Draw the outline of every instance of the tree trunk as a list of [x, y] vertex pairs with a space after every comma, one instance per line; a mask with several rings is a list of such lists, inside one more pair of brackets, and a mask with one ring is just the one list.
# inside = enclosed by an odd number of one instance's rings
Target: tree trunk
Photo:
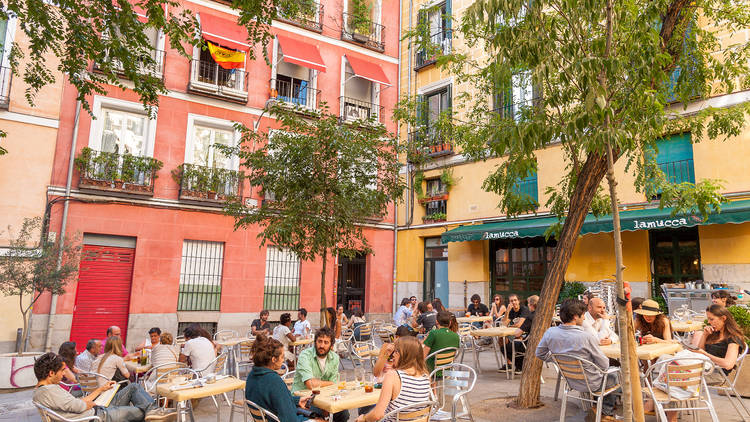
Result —
[[578, 174], [575, 188], [570, 200], [569, 211], [562, 228], [551, 263], [547, 270], [541, 292], [528, 342], [527, 353], [523, 368], [517, 404], [520, 408], [536, 407], [539, 403], [540, 384], [542, 367], [542, 361], [536, 358], [534, 352], [545, 331], [548, 329], [554, 315], [555, 306], [574, 247], [593, 198], [605, 174], [607, 167], [606, 157], [602, 155], [591, 153]]
[[23, 294], [19, 294], [19, 302], [20, 310], [22, 315], [23, 323], [22, 341], [18, 351], [18, 355], [21, 356], [25, 351], [25, 341], [27, 333], [28, 327], [28, 323], [27, 314], [28, 310], [25, 310], [23, 304]]
[[323, 261], [322, 263], [321, 278], [321, 296], [320, 323], [320, 327], [328, 326], [327, 312], [326, 310], [327, 306], [326, 301], [325, 284], [326, 286], [325, 280], [327, 264], [328, 251], [329, 250], [325, 249], [322, 257]]

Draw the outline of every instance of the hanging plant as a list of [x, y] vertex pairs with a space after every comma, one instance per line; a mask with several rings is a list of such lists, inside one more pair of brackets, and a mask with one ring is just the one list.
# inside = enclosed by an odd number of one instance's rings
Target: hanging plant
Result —
[[417, 195], [417, 198], [420, 199], [424, 198], [424, 192], [422, 184], [423, 184], [424, 180], [424, 175], [423, 171], [419, 170], [415, 173], [413, 181], [414, 187], [414, 191]]
[[445, 190], [445, 192], [449, 192], [451, 188], [456, 184], [456, 180], [453, 174], [453, 170], [451, 167], [450, 169], [446, 168], [441, 172], [440, 178]]

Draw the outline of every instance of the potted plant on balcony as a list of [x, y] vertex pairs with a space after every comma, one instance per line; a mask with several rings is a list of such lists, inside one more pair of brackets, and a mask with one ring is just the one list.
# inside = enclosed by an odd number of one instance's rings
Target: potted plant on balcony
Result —
[[372, 6], [366, 2], [368, 0], [352, 0], [352, 5], [349, 24], [353, 39], [358, 42], [365, 43], [369, 40], [372, 31], [371, 28], [372, 24], [371, 15]]
[[440, 212], [434, 212], [432, 213], [424, 216], [423, 219], [423, 223], [425, 224], [429, 224], [433, 223], [446, 221], [447, 217], [448, 216], [444, 213]]

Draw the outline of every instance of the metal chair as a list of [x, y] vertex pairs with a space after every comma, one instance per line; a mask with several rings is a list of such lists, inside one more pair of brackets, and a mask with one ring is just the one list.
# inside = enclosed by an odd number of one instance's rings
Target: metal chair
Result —
[[744, 420], [749, 420], [742, 413], [736, 402], [738, 402], [746, 414], [750, 417], [750, 412], [746, 406], [742, 398], [736, 389], [736, 383], [740, 376], [744, 361], [748, 353], [749, 346], [745, 342], [745, 346], [743, 351], [737, 359], [736, 366], [736, 370], [728, 376], [719, 368], [716, 369], [724, 376], [724, 382], [719, 385], [708, 385], [708, 388], [724, 392], [740, 417]]
[[[527, 349], [528, 343], [528, 338], [518, 339], [514, 337], [508, 339], [511, 345], [511, 357], [510, 362], [506, 361], [506, 365], [510, 368], [511, 372], [511, 379], [514, 379], [516, 371], [516, 358], [521, 356], [525, 357]], [[519, 345], [523, 345], [523, 352], [520, 350]]]
[[375, 328], [375, 333], [381, 341], [381, 344], [389, 343], [393, 342], [394, 338], [394, 334], [388, 329], [384, 326], [379, 327], [381, 328]]
[[[147, 392], [151, 392], [156, 383], [156, 380], [166, 373], [175, 369], [187, 368], [187, 365], [185, 363], [176, 361], [158, 365], [153, 367], [147, 371], [141, 379], [143, 381], [143, 385]], [[162, 382], [166, 382], [166, 379], [162, 378]], [[153, 377], [153, 381], [149, 381], [152, 379]]]
[[477, 372], [481, 373], [481, 369], [479, 357], [479, 353], [482, 349], [477, 343], [475, 337], [471, 335], [471, 331], [475, 329], [471, 324], [463, 323], [459, 325], [458, 333], [460, 340], [460, 358], [459, 362], [463, 363], [466, 351], [473, 353], [474, 359], [474, 363]]
[[216, 332], [214, 335], [214, 341], [221, 341], [225, 340], [239, 337], [237, 331], [233, 330], [225, 329], [226, 330], [221, 330]]
[[[646, 385], [649, 393], [654, 402], [658, 418], [663, 421], [667, 420], [666, 411], [690, 411], [707, 410], [711, 416], [713, 422], [717, 422], [719, 420], [712, 402], [704, 377], [714, 371], [716, 367], [708, 358], [697, 357], [688, 359], [680, 358], [673, 358], [664, 360], [649, 367], [645, 374]], [[662, 386], [666, 386], [665, 391], [656, 387], [655, 383], [661, 381], [661, 369], [667, 367], [663, 377]], [[683, 388], [686, 395], [682, 397], [675, 397], [672, 388]], [[665, 409], [664, 404], [676, 403], [680, 406], [684, 403], [685, 407], [670, 407]], [[697, 363], [687, 364], [681, 364], [677, 362], [686, 360], [694, 361]], [[691, 387], [695, 387], [694, 392], [686, 389]], [[688, 403], [694, 403], [694, 406], [689, 406]], [[706, 367], [711, 368], [706, 371]]]
[[384, 415], [380, 422], [386, 421], [407, 422], [428, 422], [432, 414], [437, 403], [434, 401], [424, 401], [401, 407], [393, 410]]
[[296, 371], [292, 370], [294, 371], [288, 371], [282, 378], [282, 379], [290, 390], [291, 390], [292, 384], [293, 384]]
[[356, 339], [356, 341], [364, 341], [371, 342], [375, 346], [373, 335], [373, 329], [371, 323], [364, 323], [353, 329], [353, 331], [357, 329], [359, 330], [359, 339]]
[[[213, 373], [218, 375], [225, 372], [228, 355], [227, 351], [220, 354], [202, 369], [196, 371], [203, 376]], [[228, 405], [232, 405], [226, 393], [222, 393], [223, 396]], [[212, 400], [217, 408], [218, 410], [218, 403], [216, 400], [215, 396], [211, 396]]]
[[248, 340], [243, 342], [239, 343], [239, 359], [237, 363], [238, 369], [246, 366], [251, 367], [254, 365], [252, 358], [252, 349], [253, 341]]
[[76, 376], [78, 383], [86, 396], [91, 393], [99, 387], [98, 380], [100, 379], [105, 383], [110, 381], [110, 378], [98, 373], [92, 372], [79, 372]]
[[32, 401], [37, 408], [39, 412], [42, 422], [77, 422], [98, 421], [102, 422], [100, 417], [95, 415], [69, 419], [62, 416], [56, 412], [40, 404], [35, 401]]
[[351, 361], [355, 370], [358, 362], [360, 367], [364, 368], [364, 362], [369, 360], [371, 368], [374, 367], [375, 361], [378, 355], [378, 350], [369, 342], [356, 342], [356, 341], [352, 343], [351, 350]]
[[448, 366], [454, 363], [456, 357], [458, 353], [458, 348], [449, 347], [432, 352], [425, 358], [426, 361], [434, 357], [433, 368], [438, 369], [441, 367]]
[[[552, 356], [559, 371], [562, 375], [566, 382], [564, 386], [561, 405], [560, 422], [565, 421], [565, 414], [567, 405], [568, 395], [570, 391], [579, 391], [579, 397], [574, 397], [586, 403], [592, 403], [596, 404], [596, 422], [601, 422], [601, 416], [603, 397], [612, 393], [620, 387], [619, 382], [612, 386], [607, 387], [607, 380], [610, 374], [614, 374], [619, 372], [619, 368], [609, 368], [605, 371], [592, 362], [569, 354], [553, 354]], [[589, 380], [589, 373], [600, 376], [601, 380], [599, 385], [593, 385]], [[577, 390], [571, 386], [571, 383], [578, 386]]]
[[183, 366], [175, 365], [171, 368], [167, 368], [164, 364], [158, 367], [164, 367], [162, 371], [157, 371], [156, 379], [151, 383], [144, 387], [149, 394], [153, 396], [156, 402], [159, 403], [161, 399], [164, 399], [164, 404], [162, 407], [166, 406], [167, 399], [159, 396], [157, 385], [170, 382], [173, 377], [180, 376], [185, 376], [187, 380], [196, 379], [200, 377], [200, 374], [196, 371], [182, 364]]
[[176, 337], [175, 337], [174, 341], [175, 345], [181, 348], [185, 344], [186, 340], [184, 336], [185, 335], [180, 335]]
[[233, 422], [233, 417], [236, 410], [240, 410], [240, 405], [243, 412], [243, 421], [248, 422], [248, 413], [254, 422], [280, 422], [277, 416], [271, 412], [263, 408], [251, 401], [244, 399], [234, 401], [230, 413], [229, 422]]
[[[467, 365], [455, 363], [450, 363], [439, 367], [436, 365], [430, 376], [431, 381], [436, 398], [438, 411], [431, 416], [429, 420], [438, 421], [454, 421], [458, 419], [467, 419], [473, 422], [473, 419], [467, 396], [474, 388], [477, 378], [476, 371]], [[459, 413], [457, 408], [460, 402], [463, 411]], [[450, 402], [450, 411], [444, 410]]]

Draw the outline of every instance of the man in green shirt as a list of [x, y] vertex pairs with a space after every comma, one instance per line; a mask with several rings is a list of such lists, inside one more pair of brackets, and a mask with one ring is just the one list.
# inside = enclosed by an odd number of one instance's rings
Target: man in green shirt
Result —
[[[332, 349], [334, 342], [334, 334], [332, 329], [328, 327], [322, 327], [315, 333], [314, 340], [314, 347], [307, 348], [301, 352], [298, 358], [296, 370], [292, 387], [292, 393], [300, 390], [311, 389], [316, 389], [337, 383], [339, 379], [339, 357]], [[349, 412], [345, 410], [333, 415], [333, 422], [346, 422], [349, 418]], [[323, 414], [323, 410], [312, 408], [315, 413]]]
[[[451, 314], [446, 311], [440, 311], [437, 316], [437, 328], [430, 331], [423, 343], [424, 354], [425, 358], [431, 353], [442, 350], [446, 348], [460, 348], [460, 339], [457, 333], [453, 332], [448, 328], [451, 321]], [[434, 357], [426, 361], [427, 367], [430, 372], [434, 369]]]

